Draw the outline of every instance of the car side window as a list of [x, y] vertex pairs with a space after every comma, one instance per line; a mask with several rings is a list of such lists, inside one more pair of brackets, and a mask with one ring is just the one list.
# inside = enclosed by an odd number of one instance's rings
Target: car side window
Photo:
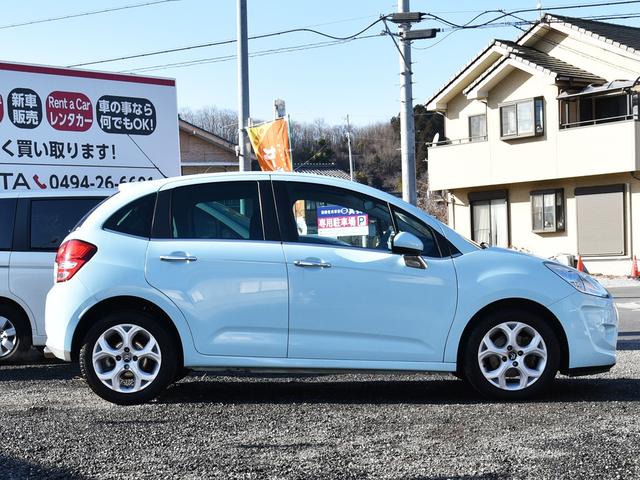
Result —
[[278, 205], [283, 211], [281, 222], [286, 223], [283, 233], [287, 241], [384, 250], [390, 251], [390, 240], [395, 233], [387, 203], [343, 188], [315, 184], [292, 182], [284, 182], [287, 200], [279, 199], [279, 203], [285, 200], [286, 206]]
[[65, 198], [63, 199], [32, 199], [31, 204], [30, 237], [30, 248], [36, 250], [42, 250], [55, 251], [63, 240], [74, 227], [80, 218], [100, 202], [103, 198]]
[[0, 224], [3, 228], [0, 228], [0, 250], [10, 250], [12, 245], [13, 231], [17, 199], [0, 199]]
[[133, 201], [116, 211], [104, 224], [104, 228], [110, 230], [134, 236], [145, 238], [149, 238], [150, 234], [157, 194], [153, 193], [139, 198]]
[[431, 227], [405, 212], [394, 207], [392, 207], [395, 223], [399, 232], [407, 232], [412, 234], [419, 238], [423, 244], [422, 256], [439, 258], [443, 256], [438, 244], [435, 233]]
[[172, 192], [171, 203], [171, 237], [178, 239], [258, 240], [264, 240], [264, 234], [257, 182], [248, 181], [246, 182], [216, 182], [207, 184], [193, 185], [175, 188]]

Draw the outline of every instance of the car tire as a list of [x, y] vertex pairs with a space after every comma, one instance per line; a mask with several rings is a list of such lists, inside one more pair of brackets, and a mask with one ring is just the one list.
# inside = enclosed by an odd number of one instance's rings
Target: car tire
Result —
[[109, 313], [97, 321], [90, 329], [83, 340], [79, 358], [82, 375], [92, 390], [103, 399], [119, 405], [131, 405], [145, 403], [157, 397], [175, 378], [177, 366], [177, 358], [175, 341], [165, 326], [152, 316], [143, 312], [126, 310]]
[[463, 363], [464, 379], [485, 397], [500, 400], [524, 400], [540, 394], [552, 383], [560, 365], [560, 347], [557, 335], [546, 319], [527, 310], [510, 308], [493, 312], [480, 320], [473, 328], [464, 346]]
[[18, 309], [9, 305], [0, 305], [0, 365], [15, 363], [21, 360], [26, 353], [30, 350], [32, 342], [31, 331], [28, 318]]

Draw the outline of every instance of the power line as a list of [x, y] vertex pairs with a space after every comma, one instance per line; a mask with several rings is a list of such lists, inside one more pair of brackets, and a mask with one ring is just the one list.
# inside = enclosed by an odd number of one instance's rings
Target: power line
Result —
[[109, 8], [100, 10], [90, 11], [62, 16], [29, 21], [20, 23], [10, 24], [0, 26], [0, 30], [9, 29], [24, 26], [46, 23], [75, 18], [101, 14], [148, 6], [171, 2], [182, 1], [180, 0], [157, 0], [142, 3], [126, 5], [118, 7]]
[[[236, 43], [237, 39], [229, 39], [229, 40], [193, 45], [182, 47], [143, 53], [95, 61], [80, 63], [67, 66], [70, 67], [77, 67], [100, 64], [145, 57], [190, 50], [220, 45]], [[335, 36], [310, 28], [299, 28], [291, 29], [275, 32], [247, 37], [251, 40], [273, 37], [287, 34], [301, 32], [313, 33], [333, 40], [340, 41], [350, 40], [364, 33], [377, 24], [383, 21], [383, 18], [379, 18], [355, 34], [344, 37]]]
[[[505, 17], [512, 16], [515, 14], [541, 11], [537, 8], [529, 8], [527, 9], [521, 9], [508, 12], [501, 10], [502, 14], [484, 23], [471, 25], [468, 23], [460, 25], [450, 21], [432, 13], [427, 13], [427, 16], [444, 24], [456, 28], [463, 29], [476, 28], [490, 24]], [[636, 4], [640, 3], [640, 0], [617, 0], [619, 1], [604, 2], [588, 4], [569, 5], [545, 7], [545, 11], [549, 11], [571, 9], [590, 8], [602, 6], [608, 6], [632, 4]], [[481, 14], [474, 18], [478, 18]]]
[[[338, 40], [321, 42], [305, 44], [294, 46], [271, 49], [254, 52], [249, 54], [250, 57], [257, 57], [276, 54], [315, 49], [342, 44], [358, 40], [370, 38], [379, 37], [379, 33], [365, 36], [356, 37], [349, 40]], [[128, 73], [135, 73], [146, 72], [165, 69], [188, 67], [221, 62], [235, 60], [236, 54], [222, 56], [205, 58], [186, 61], [155, 65], [126, 70], [121, 71]]]

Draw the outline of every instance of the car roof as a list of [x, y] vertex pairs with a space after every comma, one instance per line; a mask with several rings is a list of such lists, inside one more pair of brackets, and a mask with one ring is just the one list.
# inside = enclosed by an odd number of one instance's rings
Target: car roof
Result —
[[27, 198], [63, 198], [106, 197], [114, 194], [118, 190], [112, 189], [44, 189], [42, 190], [24, 190], [5, 192], [0, 192], [0, 199]]

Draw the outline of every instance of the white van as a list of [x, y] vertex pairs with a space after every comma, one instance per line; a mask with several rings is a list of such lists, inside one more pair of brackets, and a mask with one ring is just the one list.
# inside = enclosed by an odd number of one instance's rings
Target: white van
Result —
[[106, 197], [111, 192], [99, 191], [87, 191], [49, 190], [0, 193], [0, 364], [17, 361], [32, 346], [44, 348], [46, 339], [44, 325], [45, 295], [54, 284], [53, 271], [57, 247], [79, 221], [84, 216]]

